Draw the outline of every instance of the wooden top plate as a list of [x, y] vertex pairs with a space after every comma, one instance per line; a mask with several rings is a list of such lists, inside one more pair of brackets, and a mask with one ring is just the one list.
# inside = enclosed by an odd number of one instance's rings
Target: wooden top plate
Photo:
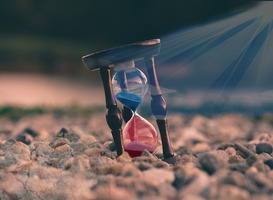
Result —
[[130, 44], [109, 49], [102, 51], [96, 52], [82, 57], [83, 63], [87, 66], [89, 70], [96, 70], [102, 68], [111, 67], [111, 65], [120, 63], [132, 60], [135, 60], [145, 58], [149, 58], [158, 54], [159, 54], [160, 50], [160, 39], [151, 39], [153, 40], [148, 40], [140, 42]]

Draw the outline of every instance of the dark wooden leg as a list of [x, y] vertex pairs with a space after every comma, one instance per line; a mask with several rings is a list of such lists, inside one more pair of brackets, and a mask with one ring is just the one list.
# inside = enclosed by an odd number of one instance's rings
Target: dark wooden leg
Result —
[[167, 119], [166, 120], [167, 107], [166, 103], [163, 97], [162, 98], [162, 93], [157, 79], [157, 75], [155, 69], [154, 60], [153, 56], [152, 58], [145, 58], [145, 63], [147, 70], [151, 92], [151, 107], [153, 115], [156, 117], [156, 121], [159, 129], [162, 142], [162, 144], [164, 160], [171, 163], [175, 162], [175, 159], [171, 159], [175, 156], [174, 155], [169, 137]]
[[107, 123], [111, 130], [113, 139], [116, 146], [117, 154], [117, 156], [120, 156], [124, 151], [123, 141], [122, 132], [122, 116], [121, 112], [117, 106], [117, 102], [116, 102], [112, 87], [111, 81], [110, 70], [109, 68], [100, 68], [100, 73], [103, 84], [105, 94], [106, 106], [107, 110], [106, 113], [106, 117]]

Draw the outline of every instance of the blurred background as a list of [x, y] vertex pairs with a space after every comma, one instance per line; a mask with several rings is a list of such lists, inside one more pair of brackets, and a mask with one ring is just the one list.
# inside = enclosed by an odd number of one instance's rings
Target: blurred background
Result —
[[[20, 105], [25, 106], [42, 105], [65, 106], [73, 104], [87, 106], [102, 105], [103, 93], [99, 77], [97, 72], [89, 72], [82, 63], [81, 56], [108, 48], [129, 43], [155, 38], [161, 38], [188, 27], [199, 24], [224, 16], [229, 12], [253, 5], [250, 0], [238, 0], [234, 1], [228, 0], [173, 0], [168, 2], [161, 0], [141, 0], [137, 1], [119, 0], [101, 0], [97, 1], [83, 0], [78, 1], [50, 0], [45, 1], [27, 0], [1, 0], [0, 6], [0, 105]], [[163, 84], [171, 81], [173, 77], [164, 78], [164, 69], [160, 70], [159, 64], [159, 77], [162, 78], [163, 88], [169, 86]], [[182, 87], [166, 89], [170, 91], [183, 92], [186, 88]]]

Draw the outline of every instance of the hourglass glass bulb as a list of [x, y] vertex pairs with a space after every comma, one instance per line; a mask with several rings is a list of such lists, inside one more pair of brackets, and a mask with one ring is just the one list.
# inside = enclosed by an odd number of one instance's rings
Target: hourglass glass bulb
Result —
[[140, 156], [145, 149], [152, 153], [155, 149], [157, 147], [158, 141], [158, 134], [153, 125], [149, 123], [146, 119], [143, 118], [139, 115], [137, 114], [134, 116], [129, 120], [124, 128], [123, 132], [124, 148], [129, 154], [132, 157]]
[[118, 64], [114, 67], [117, 71], [114, 75], [112, 79], [112, 84], [114, 93], [117, 99], [124, 105], [130, 109], [134, 112], [135, 112], [138, 106], [139, 106], [143, 99], [147, 91], [148, 87], [147, 83], [147, 79], [144, 73], [135, 67], [134, 62], [135, 61], [129, 61], [129, 62]]

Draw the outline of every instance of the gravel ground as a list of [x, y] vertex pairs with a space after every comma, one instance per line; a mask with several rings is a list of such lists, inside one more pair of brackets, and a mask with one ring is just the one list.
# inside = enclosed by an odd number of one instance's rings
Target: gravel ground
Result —
[[88, 117], [54, 116], [49, 114], [37, 116], [27, 116], [15, 121], [4, 117], [0, 117], [0, 199], [49, 199], [53, 200], [70, 199], [84, 200], [95, 199], [168, 199], [201, 200], [209, 199], [214, 200], [262, 200], [273, 199], [273, 147], [273, 116], [268, 114], [257, 118], [235, 114], [229, 114], [218, 116], [208, 117], [197, 115], [191, 116], [175, 115], [169, 116], [169, 123], [170, 135], [175, 151], [178, 156], [175, 164], [171, 165], [161, 161], [162, 156], [160, 147], [152, 154], [144, 151], [141, 157], [131, 158], [125, 153], [117, 159], [114, 145], [111, 141], [111, 136], [103, 113], [98, 113]]

